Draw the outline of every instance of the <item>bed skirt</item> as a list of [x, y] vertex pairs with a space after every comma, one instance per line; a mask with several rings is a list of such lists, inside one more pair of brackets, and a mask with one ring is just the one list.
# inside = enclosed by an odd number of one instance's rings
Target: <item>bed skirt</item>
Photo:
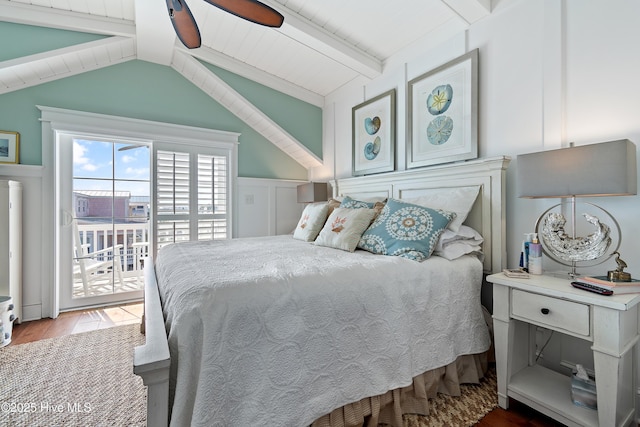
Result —
[[460, 396], [460, 384], [471, 383], [479, 383], [487, 371], [489, 351], [476, 355], [467, 355], [461, 356], [449, 365], [426, 372], [413, 378], [413, 383], [409, 386], [389, 391], [384, 394], [364, 399], [341, 407], [318, 419], [313, 423], [311, 427], [354, 427], [359, 426], [376, 427], [380, 424], [387, 424], [393, 427], [403, 427], [403, 414], [410, 414], [429, 415], [429, 399], [435, 398], [437, 393], [442, 393], [452, 396]]

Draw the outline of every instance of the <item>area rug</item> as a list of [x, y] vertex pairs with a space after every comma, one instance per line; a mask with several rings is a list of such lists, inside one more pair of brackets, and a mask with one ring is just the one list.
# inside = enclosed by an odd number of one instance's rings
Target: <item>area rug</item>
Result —
[[146, 426], [146, 390], [141, 379], [132, 372], [134, 347], [144, 343], [144, 336], [140, 334], [139, 325], [133, 324], [38, 341], [20, 345], [11, 345], [0, 349], [0, 426]]
[[453, 397], [442, 394], [438, 394], [436, 398], [429, 401], [430, 416], [410, 415], [404, 416], [404, 427], [470, 427], [474, 425], [490, 412], [498, 406], [496, 375], [495, 368], [491, 368], [479, 384], [461, 384], [461, 396]]

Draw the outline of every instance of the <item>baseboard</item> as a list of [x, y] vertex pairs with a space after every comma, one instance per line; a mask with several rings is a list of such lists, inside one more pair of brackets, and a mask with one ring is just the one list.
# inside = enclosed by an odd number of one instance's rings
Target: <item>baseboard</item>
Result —
[[19, 319], [20, 323], [26, 321], [38, 320], [42, 318], [42, 304], [35, 304], [33, 305], [23, 305], [22, 310], [22, 319]]

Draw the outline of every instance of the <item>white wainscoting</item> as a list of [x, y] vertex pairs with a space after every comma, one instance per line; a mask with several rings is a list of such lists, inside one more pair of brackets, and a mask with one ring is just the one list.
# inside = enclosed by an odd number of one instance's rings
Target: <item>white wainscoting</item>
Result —
[[22, 321], [34, 320], [43, 317], [42, 309], [44, 300], [49, 303], [50, 293], [45, 293], [47, 289], [44, 285], [50, 275], [43, 265], [43, 258], [51, 256], [45, 253], [46, 246], [43, 231], [43, 218], [49, 213], [43, 212], [42, 193], [42, 166], [37, 166], [14, 164], [0, 165], [0, 179], [19, 181], [22, 185], [22, 261]]
[[252, 178], [238, 177], [237, 181], [236, 204], [236, 218], [234, 218], [234, 237], [252, 237], [278, 235], [292, 233], [304, 208], [303, 204], [297, 203], [297, 192], [296, 187], [306, 181]]

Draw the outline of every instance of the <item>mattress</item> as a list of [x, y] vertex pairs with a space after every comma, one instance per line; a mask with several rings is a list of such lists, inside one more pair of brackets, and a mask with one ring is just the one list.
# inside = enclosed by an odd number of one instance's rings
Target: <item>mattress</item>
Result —
[[283, 236], [172, 244], [160, 250], [156, 259], [156, 272], [172, 361], [170, 384], [171, 425], [244, 426], [250, 425], [303, 426], [343, 405], [411, 384], [413, 378], [422, 373], [449, 364], [462, 355], [481, 353], [490, 347], [490, 338], [480, 304], [482, 265], [475, 256], [463, 256], [453, 261], [434, 256], [421, 263], [398, 257], [376, 255], [360, 250], [351, 253], [296, 240], [289, 235]]

